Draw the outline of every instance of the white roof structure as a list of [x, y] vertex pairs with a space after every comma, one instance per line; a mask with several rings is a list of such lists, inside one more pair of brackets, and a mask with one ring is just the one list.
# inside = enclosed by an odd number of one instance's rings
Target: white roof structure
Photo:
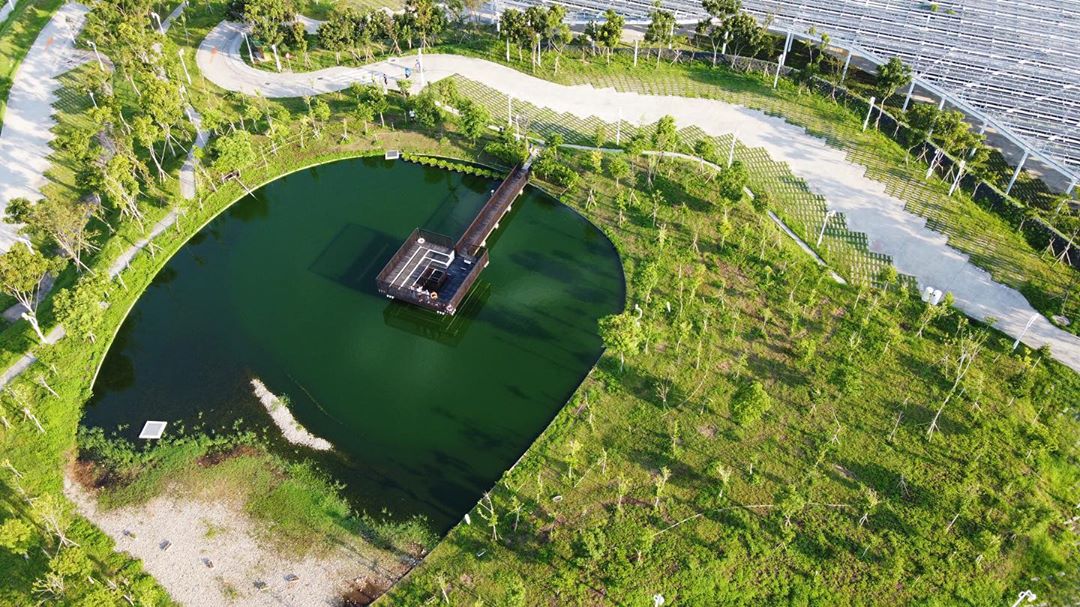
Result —
[[[828, 34], [833, 44], [877, 63], [897, 55], [914, 68], [919, 85], [966, 112], [976, 124], [982, 123], [1073, 184], [1080, 173], [1080, 70], [1075, 43], [1080, 39], [1080, 0], [743, 0], [744, 8], [776, 32], [790, 31], [797, 37], [806, 38], [809, 29]], [[595, 19], [610, 7], [627, 17], [629, 23], [647, 23], [652, 6], [651, 0], [558, 0], [567, 7], [570, 19], [579, 22]], [[679, 23], [693, 23], [706, 16], [698, 0], [661, 0], [663, 7], [674, 12]], [[550, 4], [553, 0], [497, 0], [496, 9], [533, 4]]]

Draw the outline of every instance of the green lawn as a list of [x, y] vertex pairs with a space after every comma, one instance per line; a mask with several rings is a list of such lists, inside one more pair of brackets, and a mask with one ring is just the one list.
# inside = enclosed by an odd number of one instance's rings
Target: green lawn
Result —
[[[379, 604], [412, 605], [449, 599], [450, 604], [543, 605], [650, 605], [654, 592], [676, 605], [1004, 604], [1026, 587], [1054, 602], [1077, 593], [1075, 529], [1066, 524], [1077, 498], [1077, 417], [1068, 405], [1080, 399], [1080, 376], [1029, 351], [1010, 354], [1011, 339], [971, 325], [956, 311], [929, 321], [923, 336], [916, 336], [925, 307], [906, 293], [838, 286], [826, 277], [768, 219], [744, 202], [735, 205], [718, 198], [696, 165], [671, 162], [656, 181], [665, 201], [659, 214], [663, 231], [652, 226], [650, 205], [628, 206], [611, 180], [590, 173], [584, 152], [566, 158], [585, 180], [563, 199], [605, 230], [621, 251], [630, 287], [628, 307], [640, 311], [647, 344], [626, 357], [626, 368], [611, 351], [522, 459], [470, 513], [472, 524], [460, 523], [418, 568]], [[938, 408], [950, 392], [962, 335], [986, 335], [983, 348], [943, 411], [932, 439], [926, 434]], [[755, 420], [752, 393], [758, 383], [772, 402]], [[649, 273], [662, 278], [650, 286]]]

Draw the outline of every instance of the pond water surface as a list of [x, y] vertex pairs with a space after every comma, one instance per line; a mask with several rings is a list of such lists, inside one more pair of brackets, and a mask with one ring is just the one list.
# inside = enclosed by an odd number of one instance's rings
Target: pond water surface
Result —
[[388, 300], [375, 291], [374, 277], [413, 228], [420, 227], [458, 237], [496, 182], [398, 162], [367, 159], [336, 162], [281, 178], [240, 201], [196, 235], [164, 268], [125, 321], [101, 369], [83, 424], [134, 439], [145, 420], [158, 419], [187, 427], [230, 428], [239, 419], [243, 427], [280, 434], [251, 391], [250, 379], [259, 377], [273, 393], [287, 395], [294, 415], [309, 431], [334, 443], [334, 451], [322, 454], [295, 446], [284, 449], [314, 458], [344, 485], [356, 507], [374, 512], [385, 508], [399, 516], [424, 514], [438, 530], [453, 524], [512, 465], [565, 402], [601, 352], [596, 319], [622, 309], [624, 295], [622, 272], [614, 247], [595, 227], [566, 207], [529, 188], [490, 242], [490, 265], [456, 317], [441, 317]]

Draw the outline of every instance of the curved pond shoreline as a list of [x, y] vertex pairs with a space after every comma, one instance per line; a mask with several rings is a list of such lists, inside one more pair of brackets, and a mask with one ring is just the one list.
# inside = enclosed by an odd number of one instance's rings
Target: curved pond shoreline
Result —
[[[320, 166], [296, 177], [278, 181], [207, 225], [164, 267], [125, 322], [103, 368], [84, 422], [111, 430], [116, 422], [134, 425], [143, 416], [142, 403], [154, 403], [155, 417], [225, 427], [232, 421], [266, 419], [266, 410], [251, 395], [251, 377], [263, 379], [269, 392], [288, 395], [298, 422], [313, 434], [334, 443], [334, 452], [315, 458], [336, 477], [354, 486], [341, 472], [366, 479], [348, 492], [364, 509], [427, 514], [437, 528], [450, 525], [526, 449], [576, 389], [601, 352], [595, 319], [623, 308], [624, 275], [613, 244], [574, 210], [532, 192], [492, 242], [491, 274], [459, 316], [438, 320], [373, 295], [366, 279], [379, 254], [418, 224], [453, 234], [485, 198], [492, 182], [404, 164], [386, 166], [385, 174], [399, 176], [392, 188], [362, 182], [342, 187], [343, 175], [384, 174], [382, 161], [360, 160]], [[412, 191], [442, 191], [438, 205], [409, 203]], [[367, 216], [387, 206], [406, 214], [386, 223], [370, 223]], [[329, 190], [346, 203], [319, 201]], [[307, 221], [324, 222], [316, 232], [304, 232]], [[384, 204], [372, 208], [363, 198], [381, 197]], [[276, 221], [289, 228], [264, 234]], [[168, 347], [155, 346], [153, 336], [164, 336]], [[395, 495], [391, 503], [378, 503], [378, 495]], [[242, 373], [242, 392], [232, 379]], [[287, 243], [288, 231], [303, 231]], [[364, 370], [381, 366], [374, 378]], [[284, 273], [282, 282], [267, 267]], [[216, 281], [205, 293], [207, 276]]]

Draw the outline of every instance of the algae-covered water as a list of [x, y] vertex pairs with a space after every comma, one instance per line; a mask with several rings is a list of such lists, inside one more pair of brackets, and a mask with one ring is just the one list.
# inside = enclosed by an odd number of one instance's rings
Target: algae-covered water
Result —
[[127, 318], [101, 369], [83, 422], [134, 439], [147, 419], [170, 421], [171, 429], [244, 427], [281, 435], [251, 391], [250, 379], [259, 377], [273, 393], [287, 396], [294, 416], [309, 431], [335, 444], [328, 455], [281, 443], [282, 450], [314, 458], [340, 482], [358, 509], [426, 515], [436, 529], [455, 522], [519, 457], [568, 398], [601, 352], [596, 319], [621, 309], [625, 292], [617, 252], [599, 230], [568, 208], [529, 188], [490, 241], [490, 264], [459, 314], [445, 318], [386, 299], [375, 291], [374, 277], [413, 228], [420, 227], [458, 237], [497, 182], [399, 162], [366, 159], [336, 162], [281, 178], [242, 200], [202, 230], [167, 264]]

